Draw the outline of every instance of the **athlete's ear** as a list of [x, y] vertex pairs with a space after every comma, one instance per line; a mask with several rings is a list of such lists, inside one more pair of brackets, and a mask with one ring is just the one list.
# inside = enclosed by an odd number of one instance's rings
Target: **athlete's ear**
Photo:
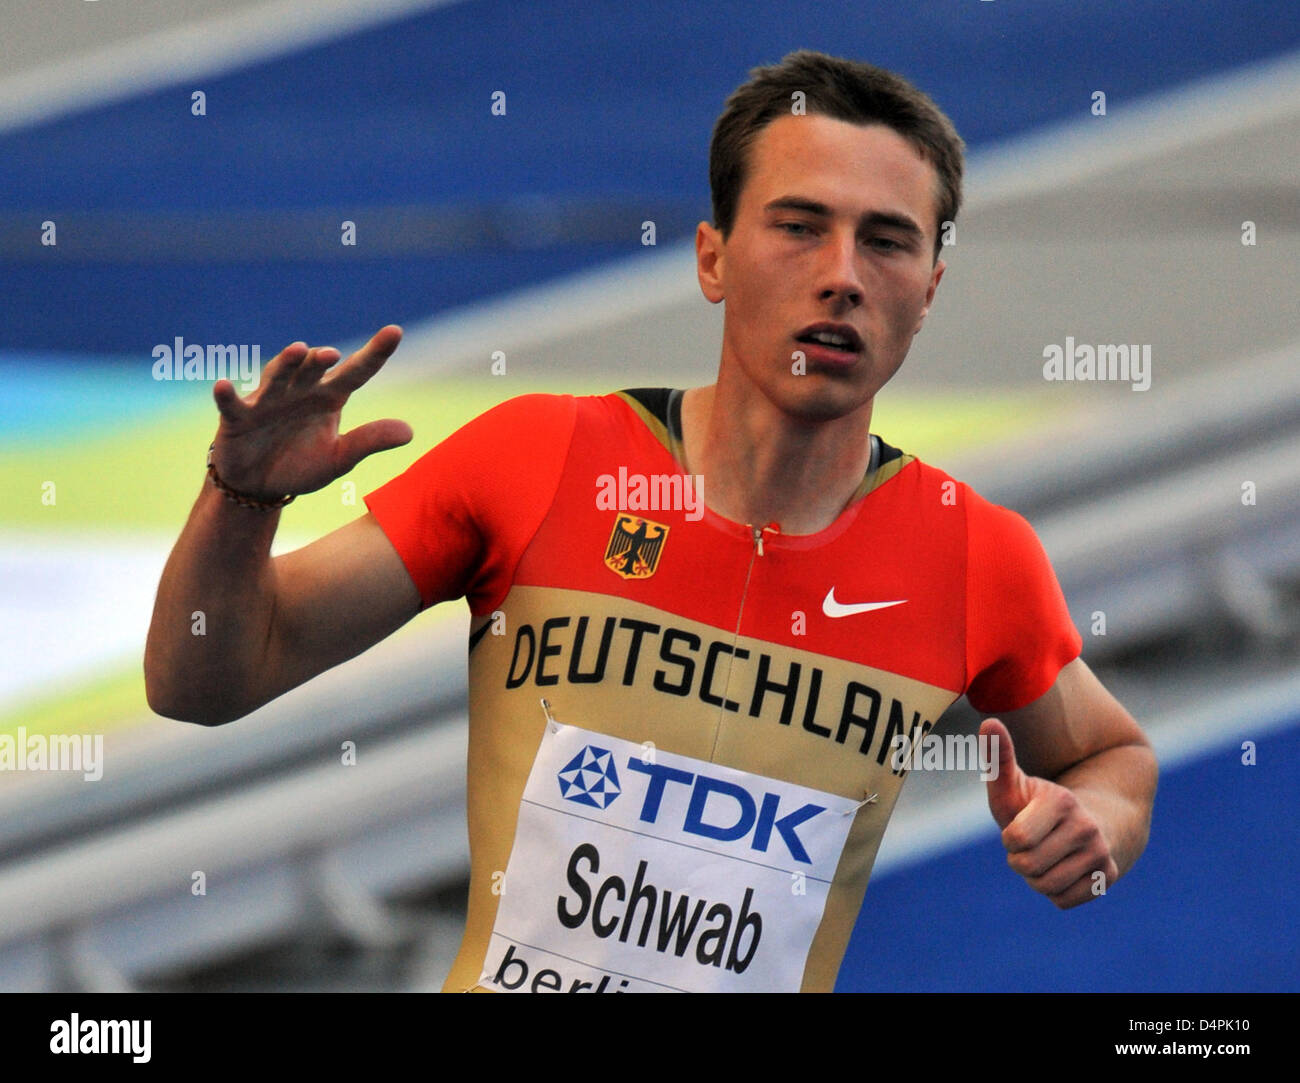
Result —
[[934, 267], [926, 295], [925, 304], [919, 316], [913, 335], [919, 332], [932, 303], [936, 291], [947, 265], [941, 260], [937, 260]]
[[725, 262], [724, 241], [720, 232], [708, 223], [703, 221], [698, 224], [695, 243], [697, 262], [697, 274], [702, 293], [710, 303], [716, 304], [724, 300], [723, 274]]

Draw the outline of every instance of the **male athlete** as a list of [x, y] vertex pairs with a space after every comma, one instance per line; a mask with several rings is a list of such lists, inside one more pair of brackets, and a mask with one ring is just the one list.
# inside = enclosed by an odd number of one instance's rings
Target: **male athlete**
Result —
[[[340, 409], [397, 348], [401, 329], [387, 326], [345, 362], [334, 348], [286, 346], [243, 400], [226, 380], [213, 387], [221, 417], [206, 483], [161, 580], [145, 658], [149, 703], [160, 714], [213, 726], [230, 721], [369, 647], [433, 603], [464, 596], [471, 606], [468, 814], [472, 865], [466, 934], [446, 989], [551, 990], [831, 990], [903, 777], [892, 754], [901, 738], [916, 742], [959, 695], [989, 714], [980, 731], [1000, 745], [988, 799], [1012, 868], [1062, 909], [1090, 900], [1131, 866], [1145, 846], [1156, 779], [1155, 759], [1138, 725], [1088, 670], [1053, 572], [1027, 523], [869, 432], [874, 396], [899, 368], [943, 277], [939, 234], [961, 203], [962, 143], [944, 114], [897, 75], [804, 51], [762, 70], [729, 98], [709, 155], [714, 221], [697, 226], [697, 272], [705, 298], [726, 308], [717, 383], [684, 391], [642, 389], [599, 397], [524, 395], [479, 416], [367, 499], [368, 515], [296, 552], [269, 558], [280, 505], [346, 474], [363, 457], [410, 441], [409, 425], [387, 419], [338, 435]], [[208, 612], [206, 638], [189, 635], [193, 610]]]

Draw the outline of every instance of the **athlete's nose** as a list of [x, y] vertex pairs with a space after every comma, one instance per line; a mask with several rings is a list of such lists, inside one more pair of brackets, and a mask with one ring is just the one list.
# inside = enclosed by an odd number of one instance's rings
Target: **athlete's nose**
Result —
[[858, 251], [857, 239], [852, 230], [829, 232], [823, 247], [825, 261], [820, 268], [819, 299], [826, 301], [843, 301], [849, 308], [859, 305], [863, 302], [864, 290], [857, 267]]

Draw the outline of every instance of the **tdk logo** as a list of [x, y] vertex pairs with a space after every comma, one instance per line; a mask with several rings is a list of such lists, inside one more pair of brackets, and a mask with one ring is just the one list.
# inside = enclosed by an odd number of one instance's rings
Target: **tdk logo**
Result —
[[602, 810], [608, 807], [621, 791], [612, 753], [608, 750], [588, 745], [583, 748], [558, 774], [561, 795], [566, 799]]
[[692, 789], [682, 828], [685, 832], [720, 841], [737, 841], [751, 835], [750, 849], [767, 853], [774, 828], [790, 853], [797, 861], [812, 865], [811, 859], [796, 832], [796, 828], [827, 810], [823, 806], [807, 804], [778, 818], [779, 794], [767, 792], [758, 805], [748, 790], [734, 783], [659, 764], [647, 764], [636, 759], [628, 759], [626, 769], [650, 776], [640, 816], [642, 822], [653, 823], [657, 821], [665, 788], [671, 783], [690, 785]]

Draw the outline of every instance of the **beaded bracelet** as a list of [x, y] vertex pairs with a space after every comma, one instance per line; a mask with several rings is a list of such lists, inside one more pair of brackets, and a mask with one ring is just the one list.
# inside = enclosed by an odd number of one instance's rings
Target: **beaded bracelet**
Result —
[[219, 476], [213, 462], [213, 455], [215, 448], [215, 441], [209, 448], [207, 460], [207, 471], [212, 484], [227, 498], [241, 507], [262, 511], [267, 511], [284, 507], [295, 499], [295, 494], [288, 494], [272, 502], [259, 501], [240, 493], [226, 485]]

